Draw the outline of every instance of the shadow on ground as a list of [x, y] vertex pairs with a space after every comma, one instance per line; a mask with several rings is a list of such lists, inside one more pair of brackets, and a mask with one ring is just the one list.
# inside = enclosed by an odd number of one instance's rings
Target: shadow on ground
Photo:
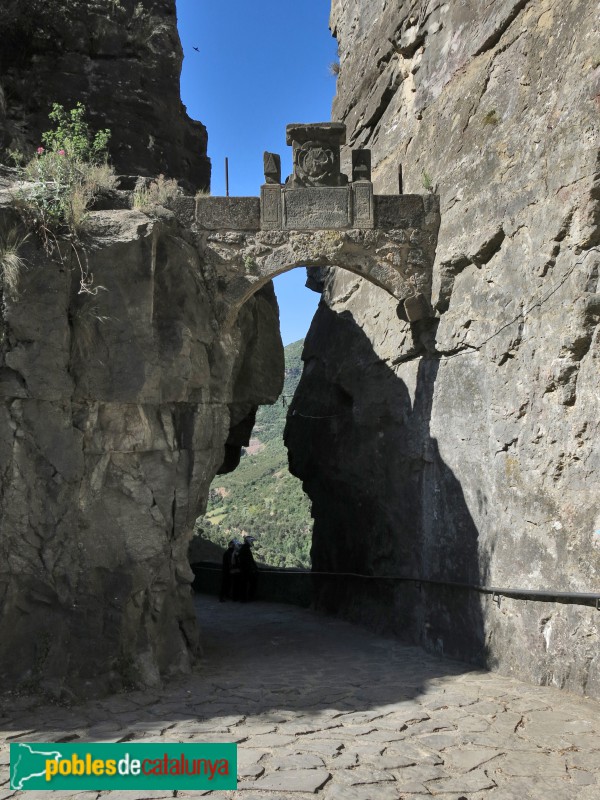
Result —
[[[238, 791], [218, 793], [225, 800], [311, 800], [396, 800], [400, 798], [441, 796], [450, 800], [511, 800], [521, 796], [530, 800], [597, 800], [598, 705], [548, 688], [528, 686], [511, 679], [470, 670], [463, 664], [441, 659], [349, 623], [290, 606], [223, 603], [207, 596], [197, 596], [196, 604], [205, 644], [205, 660], [196, 675], [175, 681], [163, 690], [125, 693], [73, 708], [37, 705], [33, 698], [4, 698], [0, 728], [0, 800], [22, 796], [8, 789], [10, 741], [238, 742]], [[96, 800], [107, 795], [121, 798], [122, 792], [58, 792], [53, 800]], [[130, 800], [172, 797], [172, 791], [126, 793]], [[195, 798], [203, 792], [182, 791], [178, 798]], [[27, 798], [43, 800], [42, 795], [28, 793]]]
[[[164, 688], [118, 694], [102, 700], [71, 707], [44, 704], [37, 698], [5, 694], [0, 701], [0, 728], [7, 732], [7, 739], [58, 741], [66, 736], [91, 740], [128, 740], [158, 735], [166, 725], [178, 720], [218, 721], [209, 731], [218, 737], [221, 718], [263, 715], [267, 721], [292, 711], [292, 716], [314, 715], [327, 709], [364, 716], [365, 720], [377, 717], [379, 707], [414, 699], [433, 681], [470, 671], [467, 665], [425, 654], [421, 649], [378, 635], [356, 625], [296, 607], [264, 603], [222, 603], [207, 595], [196, 595], [195, 601], [205, 654], [194, 675], [175, 679]], [[232, 736], [219, 737], [231, 741]]]

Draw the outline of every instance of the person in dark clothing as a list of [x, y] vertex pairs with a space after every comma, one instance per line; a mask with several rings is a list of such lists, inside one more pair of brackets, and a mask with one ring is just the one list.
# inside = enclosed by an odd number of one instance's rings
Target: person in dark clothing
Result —
[[231, 572], [232, 568], [232, 561], [235, 551], [235, 541], [229, 541], [227, 550], [223, 553], [222, 566], [221, 586], [220, 593], [220, 602], [224, 602], [228, 598], [232, 597], [232, 576]]
[[254, 599], [256, 592], [258, 568], [254, 559], [251, 548], [255, 540], [253, 536], [246, 536], [239, 552], [240, 584], [240, 599], [243, 603]]

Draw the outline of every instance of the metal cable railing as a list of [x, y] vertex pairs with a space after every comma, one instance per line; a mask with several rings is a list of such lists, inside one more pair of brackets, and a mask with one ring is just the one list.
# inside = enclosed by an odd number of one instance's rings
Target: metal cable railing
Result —
[[[600, 611], [600, 593], [586, 592], [569, 592], [553, 590], [525, 589], [518, 589], [490, 586], [483, 586], [470, 583], [392, 575], [386, 575], [380, 576], [349, 572], [336, 572], [316, 571], [297, 569], [280, 569], [267, 567], [259, 571], [269, 574], [278, 574], [335, 577], [347, 577], [371, 580], [404, 582], [415, 584], [419, 590], [425, 585], [440, 586], [472, 591], [482, 594], [491, 595], [493, 602], [500, 606], [502, 597], [527, 600], [548, 601], [570, 604], [592, 606]], [[192, 567], [213, 571], [222, 571], [219, 566], [212, 567], [194, 563]]]

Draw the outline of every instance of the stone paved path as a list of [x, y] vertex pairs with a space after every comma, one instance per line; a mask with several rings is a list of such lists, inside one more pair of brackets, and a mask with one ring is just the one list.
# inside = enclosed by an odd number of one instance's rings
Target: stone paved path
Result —
[[[160, 691], [121, 694], [96, 703], [70, 708], [34, 705], [28, 699], [3, 700], [0, 709], [0, 800], [23, 796], [25, 800], [98, 797], [97, 793], [10, 792], [8, 780], [8, 742], [16, 739], [54, 741], [68, 737], [91, 741], [147, 740], [180, 741], [234, 741], [239, 743], [239, 790], [214, 793], [221, 800], [266, 800], [318, 798], [325, 800], [420, 800], [433, 797], [449, 800], [600, 800], [600, 705], [553, 689], [536, 687], [426, 655], [421, 651], [348, 624], [288, 606], [222, 604], [202, 595], [197, 600], [207, 659], [199, 674]], [[132, 792], [118, 793], [128, 800], [170, 796], [163, 792]], [[178, 797], [198, 797], [208, 793], [179, 793]]]

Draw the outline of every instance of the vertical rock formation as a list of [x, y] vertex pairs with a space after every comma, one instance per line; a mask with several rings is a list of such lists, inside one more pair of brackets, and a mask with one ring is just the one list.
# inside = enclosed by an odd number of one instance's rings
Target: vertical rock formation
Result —
[[186, 182], [193, 188], [208, 188], [210, 180], [210, 162], [206, 155], [207, 135], [203, 125], [187, 116], [179, 95], [179, 78], [183, 56], [177, 30], [175, 0], [33, 0], [25, 4], [18, 0], [7, 0], [0, 11], [0, 155], [7, 149], [31, 150], [40, 144], [40, 134], [48, 128], [48, 113], [55, 101], [70, 109], [77, 101], [86, 105], [93, 127], [111, 129], [110, 152], [117, 171], [125, 174], [156, 175], [160, 173]]
[[[245, 304], [234, 328], [224, 332], [215, 309], [216, 286], [206, 277], [191, 234], [166, 211], [153, 219], [137, 211], [92, 211], [81, 259], [85, 259], [98, 291], [93, 295], [79, 293], [79, 266], [73, 249], [65, 248], [62, 262], [48, 259], [32, 239], [20, 250], [28, 268], [21, 271], [17, 296], [4, 285], [0, 355], [0, 642], [0, 674], [3, 684], [46, 689], [59, 695], [66, 688], [78, 694], [100, 693], [130, 684], [156, 685], [163, 676], [188, 670], [198, 651], [198, 632], [192, 606], [187, 546], [196, 517], [204, 510], [209, 484], [230, 450], [246, 441], [229, 433], [261, 403], [274, 401], [282, 388], [283, 362], [276, 301], [270, 284]], [[11, 211], [0, 207], [0, 222], [5, 224]]]
[[[245, 303], [234, 325], [224, 325], [220, 282], [203, 261], [194, 233], [194, 200], [180, 197], [181, 215], [156, 207], [149, 215], [131, 210], [133, 193], [122, 190], [105, 196], [101, 209], [90, 212], [79, 241], [65, 240], [50, 259], [32, 234], [18, 252], [24, 262], [15, 285], [0, 280], [0, 685], [49, 691], [56, 696], [99, 694], [129, 685], [155, 685], [165, 676], [189, 670], [200, 648], [192, 602], [187, 547], [194, 521], [204, 509], [210, 483], [217, 471], [231, 469], [247, 439], [257, 404], [273, 402], [282, 388], [284, 367], [277, 304], [269, 283]], [[178, 83], [182, 55], [176, 27], [175, 0], [57, 2], [47, 0], [26, 4], [10, 1], [0, 10], [0, 150], [38, 145], [52, 101], [85, 104], [93, 128], [111, 128], [111, 157], [118, 171], [129, 175], [165, 173], [192, 187], [208, 187], [210, 173], [204, 126], [188, 119], [179, 98]], [[0, 279], [4, 272], [3, 247], [7, 232], [20, 226], [14, 208], [14, 173], [0, 169]], [[80, 270], [93, 276], [93, 293], [80, 292]]]
[[[304, 352], [305, 369], [287, 431], [291, 465], [312, 498], [315, 521], [313, 567], [521, 588], [597, 593], [600, 585], [600, 519], [595, 488], [600, 478], [599, 253], [598, 97], [600, 74], [595, 47], [596, 7], [592, 0], [581, 0], [559, 7], [548, 0], [506, 0], [496, 3], [399, 2], [333, 0], [330, 26], [339, 43], [340, 67], [333, 117], [347, 124], [351, 146], [372, 148], [375, 192], [396, 191], [398, 162], [403, 164], [405, 192], [433, 189], [440, 194], [442, 219], [434, 274], [434, 303], [439, 319], [438, 329], [418, 330], [399, 320], [392, 300], [358, 277], [330, 269]], [[598, 611], [581, 605], [503, 599], [500, 607], [488, 597], [449, 588], [363, 581], [324, 582], [317, 587], [320, 604], [407, 635], [437, 651], [460, 656], [539, 683], [549, 683], [590, 694], [600, 694]]]

